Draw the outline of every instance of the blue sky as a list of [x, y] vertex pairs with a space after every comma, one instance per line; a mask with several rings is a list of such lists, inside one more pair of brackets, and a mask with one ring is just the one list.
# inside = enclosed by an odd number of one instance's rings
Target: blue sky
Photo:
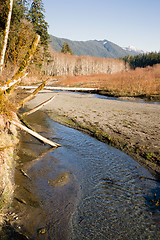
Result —
[[109, 40], [122, 47], [135, 46], [136, 48], [148, 51], [160, 51], [160, 0], [77, 0], [43, 0], [45, 10], [46, 20], [49, 25], [49, 33], [55, 36], [79, 41], [94, 40]]

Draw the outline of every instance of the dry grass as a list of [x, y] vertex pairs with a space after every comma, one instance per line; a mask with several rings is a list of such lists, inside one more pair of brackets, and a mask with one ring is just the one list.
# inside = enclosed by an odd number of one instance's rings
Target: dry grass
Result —
[[[16, 106], [15, 101], [16, 95], [13, 91], [12, 95], [2, 94], [2, 92], [0, 92], [0, 115], [5, 115], [9, 117], [13, 116], [12, 115], [12, 112], [16, 112]], [[9, 72], [7, 69], [4, 69], [2, 74], [0, 76], [0, 86], [7, 82], [10, 79]]]
[[7, 116], [8, 118], [12, 118], [13, 112], [16, 112], [17, 111], [16, 104], [15, 105], [13, 97], [12, 99], [10, 99], [6, 98], [8, 97], [0, 96], [0, 115], [2, 115], [2, 114]]
[[148, 67], [143, 69], [141, 68], [137, 68], [136, 70], [132, 70], [127, 72], [123, 72], [114, 74], [103, 74], [84, 76], [69, 76], [59, 79], [59, 81], [54, 85], [69, 86], [94, 87], [99, 89], [102, 90], [106, 90], [110, 92], [117, 93], [121, 95], [130, 95], [134, 96], [141, 95], [155, 95], [160, 94], [160, 64], [158, 65], [153, 66], [155, 67]]

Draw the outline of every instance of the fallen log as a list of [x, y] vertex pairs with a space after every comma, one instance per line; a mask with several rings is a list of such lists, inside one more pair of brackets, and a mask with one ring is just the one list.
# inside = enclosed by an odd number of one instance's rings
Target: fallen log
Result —
[[54, 142], [50, 140], [48, 140], [48, 139], [44, 137], [32, 130], [21, 124], [20, 123], [13, 120], [11, 122], [16, 126], [20, 128], [21, 130], [25, 131], [30, 134], [36, 138], [37, 138], [47, 144], [51, 145], [53, 147], [60, 147], [61, 145]]
[[19, 119], [25, 126], [33, 131], [35, 131], [23, 118], [21, 114], [17, 113], [17, 115]]
[[49, 83], [51, 80], [52, 79], [48, 79], [45, 81], [39, 86], [35, 89], [35, 91], [25, 98], [21, 100], [18, 104], [18, 108], [22, 107], [20, 106], [23, 105], [34, 97], [39, 91], [43, 89], [45, 85]]
[[15, 85], [17, 85], [21, 82], [22, 78], [27, 77], [25, 76], [29, 73], [26, 73], [24, 74], [16, 80], [13, 80], [13, 81], [9, 79], [7, 82], [0, 86], [0, 95], [5, 94], [3, 93], [8, 93], [9, 94], [12, 90], [13, 89], [17, 86]]
[[26, 177], [31, 180], [30, 176], [26, 173], [25, 173], [23, 169], [20, 169], [20, 172]]
[[31, 110], [27, 112], [25, 112], [21, 115], [23, 116], [26, 116], [31, 114], [37, 111], [44, 106], [52, 101], [55, 97], [56, 96], [53, 96], [44, 102], [40, 104]]

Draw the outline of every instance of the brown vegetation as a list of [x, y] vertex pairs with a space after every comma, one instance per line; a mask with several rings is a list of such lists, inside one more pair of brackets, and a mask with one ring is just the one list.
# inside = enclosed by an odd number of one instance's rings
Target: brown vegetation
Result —
[[58, 52], [57, 52], [50, 48], [51, 55], [52, 61], [44, 62], [42, 68], [42, 70], [44, 74], [53, 76], [72, 75], [74, 76], [81, 75], [99, 74], [104, 73], [114, 73], [124, 71], [128, 69], [128, 64], [126, 64], [123, 60], [104, 58], [99, 58], [88, 56], [74, 56], [69, 54], [65, 54]]
[[143, 68], [138, 68], [135, 70], [131, 70], [131, 71], [112, 74], [96, 74], [88, 76], [66, 76], [60, 79], [53, 85], [67, 86], [71, 86], [92, 87], [97, 88], [101, 90], [103, 90], [117, 94], [122, 95], [136, 96], [139, 95], [155, 95], [160, 94], [160, 65], [155, 65], [155, 66], [142, 69]]

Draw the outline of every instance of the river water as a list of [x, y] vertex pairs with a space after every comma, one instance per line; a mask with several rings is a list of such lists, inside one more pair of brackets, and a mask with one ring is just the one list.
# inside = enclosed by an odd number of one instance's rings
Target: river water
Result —
[[62, 145], [62, 146], [56, 149], [52, 149], [25, 133], [21, 134], [21, 141], [18, 154], [19, 156], [18, 165], [16, 170], [15, 181], [17, 186], [12, 207], [17, 217], [15, 222], [15, 226], [30, 239], [50, 239], [63, 240], [70, 239], [74, 240], [91, 239], [127, 240], [136, 239], [149, 239], [156, 240], [160, 239], [160, 185], [149, 172], [127, 155], [116, 149], [89, 136], [71, 128], [66, 127], [52, 121], [48, 116], [41, 112], [36, 112], [27, 119], [34, 128], [43, 135]]

